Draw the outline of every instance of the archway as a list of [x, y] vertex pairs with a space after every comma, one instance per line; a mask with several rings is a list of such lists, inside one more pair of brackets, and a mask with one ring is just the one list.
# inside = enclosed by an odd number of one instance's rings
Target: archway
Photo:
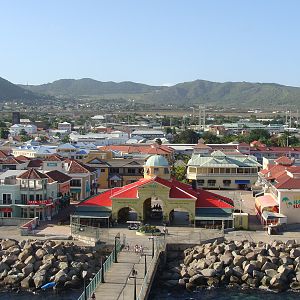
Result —
[[138, 216], [137, 212], [133, 209], [129, 207], [122, 207], [118, 212], [117, 219], [119, 224], [124, 224], [128, 221], [137, 221], [138, 217]]
[[174, 225], [174, 226], [178, 225], [182, 226], [186, 225], [186, 226], [190, 225], [191, 220], [190, 219], [190, 214], [186, 209], [178, 208], [174, 208], [176, 209], [172, 209], [169, 214], [169, 221], [170, 225]]
[[146, 199], [143, 204], [143, 211], [144, 221], [145, 223], [154, 224], [161, 224], [163, 220], [163, 201], [154, 195], [153, 197]]

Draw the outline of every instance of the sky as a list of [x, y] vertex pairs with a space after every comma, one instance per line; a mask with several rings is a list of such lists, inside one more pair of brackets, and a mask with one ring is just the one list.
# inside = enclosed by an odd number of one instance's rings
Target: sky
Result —
[[168, 85], [199, 79], [221, 82], [230, 81], [273, 82], [300, 87], [300, 1], [296, 0], [177, 0], [5, 0], [0, 0], [0, 76], [14, 83], [42, 84], [63, 78], [91, 78], [102, 81], [132, 81], [155, 85]]

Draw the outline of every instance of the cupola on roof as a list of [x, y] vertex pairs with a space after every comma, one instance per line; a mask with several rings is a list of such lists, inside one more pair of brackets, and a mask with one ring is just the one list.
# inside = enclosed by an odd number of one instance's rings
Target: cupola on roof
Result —
[[160, 155], [151, 155], [147, 160], [145, 164], [145, 166], [152, 167], [150, 166], [157, 167], [168, 167], [169, 165], [169, 164], [166, 158]]

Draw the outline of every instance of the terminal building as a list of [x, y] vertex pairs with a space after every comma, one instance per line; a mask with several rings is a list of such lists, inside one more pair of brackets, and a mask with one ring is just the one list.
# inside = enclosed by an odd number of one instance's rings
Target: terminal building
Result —
[[72, 216], [72, 222], [96, 226], [110, 226], [114, 223], [126, 223], [126, 221], [135, 220], [151, 224], [190, 225], [213, 228], [233, 228], [233, 217], [234, 205], [231, 199], [200, 189], [188, 185], [171, 178], [169, 162], [163, 156], [157, 155], [153, 155], [148, 158], [143, 167], [144, 177], [133, 183], [120, 187], [116, 187], [81, 202], [76, 208], [75, 215]]

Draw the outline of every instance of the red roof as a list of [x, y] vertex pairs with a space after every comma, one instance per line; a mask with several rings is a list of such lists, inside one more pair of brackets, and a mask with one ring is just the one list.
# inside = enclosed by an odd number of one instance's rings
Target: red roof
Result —
[[115, 188], [98, 195], [78, 204], [82, 206], [86, 205], [101, 206], [111, 206], [112, 199], [120, 199], [124, 198], [131, 199], [138, 199], [138, 188], [151, 182], [155, 182], [164, 186], [168, 187], [170, 189], [169, 194], [169, 199], [188, 199], [196, 201], [196, 208], [206, 208], [211, 207], [216, 208], [224, 208], [233, 209], [234, 205], [232, 200], [226, 197], [221, 196], [210, 192], [199, 189], [194, 190], [191, 185], [185, 184], [178, 181], [174, 179], [170, 181], [157, 177], [153, 177], [155, 178], [145, 179], [143, 178], [135, 182], [120, 188]]
[[19, 176], [16, 178], [25, 179], [44, 179], [49, 178], [46, 175], [40, 172], [35, 169], [31, 168], [33, 169], [30, 169], [23, 173]]
[[282, 156], [275, 160], [276, 163], [280, 165], [284, 165], [291, 166], [294, 162], [293, 160], [285, 156]]
[[16, 157], [15, 158], [21, 161], [28, 161], [31, 159], [23, 155], [21, 155]]
[[129, 154], [134, 153], [149, 154], [153, 154], [164, 155], [172, 153], [174, 150], [170, 147], [162, 145], [158, 145], [152, 144], [154, 145], [129, 145], [131, 146], [125, 145], [112, 145], [100, 147], [99, 148], [104, 151], [118, 151]]
[[52, 154], [54, 155], [51, 155], [44, 159], [44, 161], [64, 161], [64, 158], [57, 154]]

